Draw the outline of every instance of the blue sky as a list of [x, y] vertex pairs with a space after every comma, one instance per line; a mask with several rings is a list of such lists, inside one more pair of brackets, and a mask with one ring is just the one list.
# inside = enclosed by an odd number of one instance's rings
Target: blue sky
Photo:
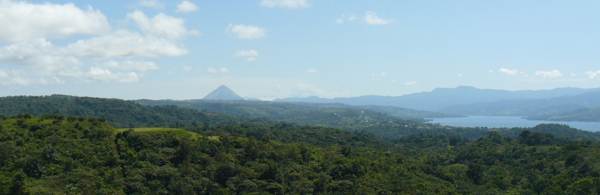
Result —
[[598, 1], [396, 1], [277, 0], [225, 1], [171, 1], [149, 0], [125, 1], [26, 1], [0, 0], [0, 60], [0, 96], [61, 94], [132, 99], [200, 99], [221, 85], [226, 85], [242, 96], [265, 99], [316, 96], [331, 98], [367, 95], [399, 95], [432, 90], [440, 87], [473, 86], [479, 88], [513, 90], [533, 90], [563, 87], [600, 88], [600, 7]]

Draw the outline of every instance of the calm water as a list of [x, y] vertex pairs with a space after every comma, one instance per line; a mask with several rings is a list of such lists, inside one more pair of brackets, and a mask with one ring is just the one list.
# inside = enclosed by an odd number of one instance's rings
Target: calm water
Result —
[[600, 131], [600, 122], [573, 122], [551, 121], [525, 120], [520, 117], [504, 116], [467, 116], [469, 117], [455, 118], [433, 118], [430, 123], [439, 123], [442, 125], [469, 127], [532, 127], [544, 123], [552, 123], [565, 124], [571, 127], [583, 130], [592, 131]]

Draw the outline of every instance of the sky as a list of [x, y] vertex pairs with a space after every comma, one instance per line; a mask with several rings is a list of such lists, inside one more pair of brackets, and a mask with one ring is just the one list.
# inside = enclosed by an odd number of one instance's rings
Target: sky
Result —
[[485, 89], [520, 90], [538, 90], [565, 87], [600, 88], [600, 11], [600, 1], [409, 1], [299, 0], [195, 1], [134, 0], [124, 1], [0, 0], [0, 96], [65, 94], [69, 95], [131, 99], [200, 99], [221, 85], [225, 85], [243, 97], [270, 100], [277, 98], [318, 96], [327, 98], [369, 95], [396, 96], [442, 88], [469, 86]]

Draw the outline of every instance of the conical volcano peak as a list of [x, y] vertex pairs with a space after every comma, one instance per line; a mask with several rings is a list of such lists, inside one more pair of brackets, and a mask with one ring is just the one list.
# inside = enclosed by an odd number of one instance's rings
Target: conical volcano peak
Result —
[[245, 100], [234, 92], [230, 89], [224, 85], [222, 85], [205, 97], [202, 99], [213, 100]]

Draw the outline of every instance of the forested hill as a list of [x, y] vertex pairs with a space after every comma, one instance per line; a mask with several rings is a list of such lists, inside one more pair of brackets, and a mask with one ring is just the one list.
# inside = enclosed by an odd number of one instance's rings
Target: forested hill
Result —
[[135, 102], [117, 99], [96, 98], [88, 97], [80, 97], [61, 95], [53, 95], [51, 96], [18, 96], [4, 97], [0, 98], [0, 116], [10, 116], [20, 114], [29, 113], [36, 116], [41, 116], [45, 114], [53, 114], [67, 116], [79, 116], [86, 117], [105, 118], [108, 123], [116, 127], [162, 127], [171, 126], [176, 127], [189, 125], [193, 123], [201, 123], [208, 122], [213, 125], [246, 123], [251, 124], [267, 124], [269, 120], [261, 119], [254, 119], [238, 118], [223, 114], [202, 111], [195, 109], [177, 107], [172, 105], [156, 106], [148, 106], [139, 104]]
[[533, 120], [537, 120], [560, 121], [572, 121], [595, 122], [600, 122], [600, 106], [598, 107], [586, 108], [574, 110], [562, 113], [551, 115], [543, 115], [539, 116], [527, 117], [527, 119]]
[[[288, 126], [282, 124], [265, 127], [249, 125], [231, 125], [209, 126], [196, 129], [200, 135], [193, 137], [183, 137], [173, 133], [145, 133], [133, 131], [119, 132], [100, 120], [92, 118], [77, 120], [51, 115], [40, 118], [22, 115], [0, 121], [0, 194], [233, 194], [487, 194], [600, 194], [600, 143], [589, 141], [575, 141], [557, 137], [547, 133], [523, 131], [514, 138], [504, 137], [493, 131], [489, 135], [473, 141], [459, 136], [420, 134], [394, 140], [392, 145], [380, 145], [371, 138], [328, 128]], [[330, 136], [321, 136], [322, 132]]]
[[[342, 104], [301, 103], [283, 102], [249, 101], [233, 101], [211, 100], [186, 100], [182, 101], [168, 100], [136, 100], [136, 102], [146, 105], [174, 105], [227, 114], [240, 117], [263, 117], [275, 120], [311, 125], [323, 125], [327, 123], [331, 120], [338, 120], [331, 117], [346, 117], [350, 120], [360, 119], [359, 118], [375, 120], [396, 120], [399, 118], [407, 120], [424, 121], [423, 118], [446, 117], [456, 117], [459, 115], [454, 115], [425, 111], [421, 111], [409, 109], [387, 106], [353, 106]], [[333, 127], [340, 127], [338, 125]]]
[[[218, 101], [214, 104], [205, 104], [215, 106], [216, 110], [221, 109], [244, 115], [233, 116], [204, 111], [193, 108], [183, 108], [172, 105], [156, 106], [141, 105], [132, 101], [113, 99], [52, 95], [54, 96], [21, 96], [0, 98], [0, 115], [9, 116], [26, 113], [41, 116], [47, 114], [56, 114], [64, 116], [70, 116], [103, 118], [110, 124], [116, 127], [180, 127], [190, 129], [204, 128], [207, 124], [211, 126], [226, 125], [249, 125], [268, 126], [276, 124], [276, 120], [295, 124], [291, 126], [311, 126], [339, 128], [347, 131], [365, 133], [386, 140], [395, 139], [414, 134], [436, 134], [448, 136], [461, 136], [471, 139], [475, 139], [488, 135], [491, 130], [497, 130], [501, 135], [514, 136], [524, 130], [548, 132], [558, 136], [574, 139], [600, 140], [600, 133], [587, 132], [559, 125], [549, 125], [542, 128], [503, 128], [499, 129], [477, 128], [451, 127], [398, 119], [385, 114], [372, 111], [333, 107], [308, 107], [312, 104], [303, 105], [286, 103], [286, 104], [263, 102], [269, 109], [255, 109], [231, 102]], [[254, 114], [260, 116], [270, 116], [273, 120], [266, 118], [251, 118]], [[259, 127], [257, 132], [247, 134], [266, 134]], [[274, 133], [273, 136], [281, 136]]]

